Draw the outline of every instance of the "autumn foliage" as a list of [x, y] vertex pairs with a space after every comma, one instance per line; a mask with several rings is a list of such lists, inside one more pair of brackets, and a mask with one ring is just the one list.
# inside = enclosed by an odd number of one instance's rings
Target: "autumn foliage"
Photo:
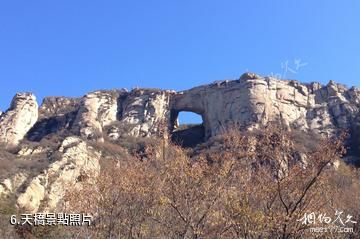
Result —
[[108, 238], [184, 238], [188, 239], [207, 238], [360, 238], [358, 223], [348, 224], [353, 229], [353, 233], [311, 233], [310, 228], [315, 226], [303, 223], [302, 219], [305, 215], [313, 212], [333, 217], [337, 210], [343, 211], [345, 215], [352, 215], [352, 221], [360, 222], [360, 175], [358, 169], [343, 163], [341, 159], [345, 152], [343, 144], [345, 135], [330, 139], [322, 139], [317, 137], [275, 127], [268, 127], [258, 131], [244, 132], [232, 130], [221, 136], [214, 138], [192, 150], [182, 148], [163, 139], [155, 138], [119, 144], [108, 142], [92, 146], [98, 150], [102, 151], [104, 156], [101, 161], [101, 173], [95, 177], [83, 178], [67, 186], [65, 201], [65, 209], [61, 212], [90, 214], [94, 217], [91, 226], [74, 227], [43, 227], [15, 228], [16, 233], [8, 230], [8, 215], [15, 212], [10, 203], [1, 202], [0, 233], [8, 238], [93, 238], [97, 239]]
[[[316, 238], [320, 235], [309, 233], [308, 228], [312, 225], [305, 225], [299, 219], [307, 212], [319, 212], [333, 215], [336, 208], [352, 214], [356, 220], [359, 215], [359, 175], [356, 170], [342, 164], [335, 169], [333, 165], [345, 152], [340, 140], [319, 140], [312, 150], [300, 149], [292, 133], [278, 129], [266, 129], [261, 133], [252, 133], [242, 134], [236, 131], [230, 131], [219, 139], [221, 142], [214, 152], [211, 147], [192, 157], [180, 147], [168, 144], [152, 151], [159, 151], [145, 160], [140, 160], [135, 156], [114, 160], [103, 160], [102, 173], [93, 181], [80, 188], [71, 187], [66, 198], [69, 211], [92, 213], [95, 219], [93, 226], [74, 230], [84, 238]], [[320, 234], [325, 238], [357, 238], [359, 231], [354, 223], [354, 232], [350, 234]]]

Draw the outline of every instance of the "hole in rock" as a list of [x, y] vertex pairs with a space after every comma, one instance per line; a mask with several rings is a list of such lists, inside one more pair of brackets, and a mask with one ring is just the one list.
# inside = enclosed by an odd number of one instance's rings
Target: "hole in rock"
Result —
[[176, 112], [172, 112], [172, 117], [173, 125], [172, 134], [171, 138], [173, 142], [183, 147], [195, 147], [196, 145], [204, 142], [205, 135], [205, 131], [204, 127], [203, 118], [202, 116], [196, 113], [188, 111], [180, 111]]

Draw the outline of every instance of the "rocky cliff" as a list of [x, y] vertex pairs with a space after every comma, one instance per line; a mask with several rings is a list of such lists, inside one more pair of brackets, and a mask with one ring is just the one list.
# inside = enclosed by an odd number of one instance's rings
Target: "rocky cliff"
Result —
[[315, 83], [305, 84], [295, 81], [281, 80], [270, 77], [263, 77], [250, 73], [245, 73], [239, 80], [218, 82], [197, 87], [181, 92], [153, 89], [135, 89], [129, 92], [125, 90], [99, 91], [90, 93], [80, 98], [46, 97], [38, 110], [34, 95], [30, 94], [16, 94], [9, 110], [2, 114], [0, 124], [0, 140], [7, 144], [17, 144], [27, 134], [28, 139], [38, 141], [48, 134], [64, 132], [68, 135], [73, 135], [92, 140], [103, 140], [103, 136], [117, 137], [119, 132], [126, 129], [126, 133], [136, 136], [150, 136], [167, 132], [171, 133], [176, 128], [178, 114], [182, 111], [189, 111], [202, 115], [206, 138], [220, 134], [230, 127], [237, 127], [245, 129], [251, 129], [272, 121], [278, 122], [288, 127], [329, 135], [339, 129], [350, 129], [359, 114], [360, 98], [360, 89], [355, 87], [349, 88], [331, 81], [325, 86]]
[[[61, 204], [65, 183], [70, 184], [78, 181], [89, 173], [99, 173], [101, 153], [90, 146], [91, 141], [120, 140], [123, 134], [139, 137], [159, 136], [166, 137], [176, 131], [178, 114], [183, 111], [189, 111], [201, 115], [203, 120], [204, 140], [220, 134], [234, 127], [246, 130], [251, 130], [271, 122], [276, 122], [288, 128], [325, 135], [331, 135], [343, 129], [351, 131], [360, 125], [360, 89], [355, 87], [349, 88], [331, 81], [326, 85], [315, 83], [304, 84], [297, 81], [282, 80], [269, 77], [262, 77], [252, 73], [246, 73], [236, 80], [216, 82], [179, 92], [155, 89], [136, 89], [129, 91], [122, 89], [91, 92], [80, 98], [52, 97], [45, 98], [39, 108], [33, 94], [27, 93], [17, 94], [6, 112], [0, 114], [0, 141], [7, 146], [19, 146], [18, 157], [43, 157], [48, 163], [36, 176], [23, 171], [0, 182], [0, 194], [4, 195], [16, 192], [18, 206], [29, 211], [56, 208]], [[43, 140], [51, 136], [59, 136], [58, 145], [50, 146], [43, 145]], [[29, 142], [41, 144], [34, 146], [28, 146]], [[355, 132], [353, 136], [358, 138], [359, 132]]]
[[35, 212], [40, 209], [46, 211], [63, 207], [61, 200], [64, 196], [66, 187], [77, 187], [81, 186], [81, 181], [88, 178], [96, 176], [100, 171], [100, 164], [99, 160], [101, 155], [98, 151], [96, 151], [84, 141], [76, 137], [67, 137], [62, 143], [58, 150], [61, 156], [54, 162], [50, 164], [46, 169], [36, 176], [32, 178], [26, 186], [25, 190], [18, 195], [17, 203], [18, 207], [30, 212]]
[[38, 118], [38, 107], [36, 99], [34, 95], [30, 93], [17, 93], [14, 97], [8, 110], [0, 116], [0, 141], [8, 146], [13, 146], [18, 144], [32, 127], [36, 122]]
[[239, 80], [233, 81], [225, 81], [214, 84], [198, 87], [176, 94], [173, 99], [173, 103], [171, 107], [176, 113], [183, 110], [195, 112], [203, 116], [207, 138], [219, 134], [224, 130], [230, 127], [238, 127], [246, 129], [255, 128], [262, 124], [275, 121], [289, 127], [328, 135], [339, 129], [346, 129], [350, 128], [356, 115], [359, 113], [360, 99], [360, 88], [354, 88], [348, 89], [344, 86], [331, 81], [325, 87], [318, 83], [302, 84], [296, 81], [279, 80], [269, 77], [261, 77], [254, 74], [246, 73]]

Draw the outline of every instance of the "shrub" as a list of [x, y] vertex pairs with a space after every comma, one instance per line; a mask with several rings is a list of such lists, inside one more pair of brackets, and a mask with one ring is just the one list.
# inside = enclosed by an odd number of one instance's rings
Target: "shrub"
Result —
[[[197, 155], [197, 159], [190, 158], [184, 150], [168, 143], [164, 148], [158, 143], [153, 147], [162, 152], [163, 157], [151, 156], [144, 162], [137, 156], [129, 156], [120, 161], [108, 160], [103, 164], [101, 174], [92, 182], [80, 189], [69, 188], [66, 199], [70, 206], [69, 211], [92, 213], [95, 218], [94, 226], [89, 229], [93, 237], [98, 238], [261, 238], [313, 238], [318, 236], [307, 231], [309, 225], [303, 225], [299, 220], [305, 212], [319, 212], [334, 216], [334, 207], [352, 214], [358, 219], [359, 200], [355, 200], [359, 192], [359, 173], [347, 165], [341, 165], [337, 171], [328, 164], [343, 155], [344, 151], [340, 140], [320, 140], [314, 150], [305, 152], [307, 160], [306, 167], [296, 162], [293, 152], [298, 150], [291, 133], [278, 129], [265, 129], [261, 134], [242, 134], [236, 131], [231, 131], [217, 140], [217, 151], [206, 152], [206, 147]], [[356, 231], [351, 236], [358, 236]]]

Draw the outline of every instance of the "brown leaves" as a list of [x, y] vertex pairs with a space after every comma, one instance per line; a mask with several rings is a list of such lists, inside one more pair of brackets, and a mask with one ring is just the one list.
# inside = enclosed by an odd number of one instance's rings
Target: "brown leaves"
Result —
[[[320, 141], [316, 150], [302, 152], [304, 162], [300, 163], [298, 157], [299, 150], [293, 140], [292, 133], [269, 127], [266, 131], [245, 135], [233, 130], [224, 136], [220, 149], [215, 153], [203, 152], [195, 160], [191, 158], [179, 147], [172, 145], [158, 145], [162, 153], [144, 161], [131, 157], [118, 160], [103, 162], [102, 172], [93, 184], [69, 190], [68, 199], [69, 211], [92, 213], [96, 219], [95, 226], [91, 229], [95, 238], [265, 238], [294, 238], [305, 235], [304, 228], [298, 220], [305, 212], [312, 211], [331, 212], [334, 200], [337, 200], [338, 190], [334, 190], [331, 177], [338, 173], [328, 164], [343, 154], [341, 141]], [[347, 207], [338, 200], [336, 206]]]

